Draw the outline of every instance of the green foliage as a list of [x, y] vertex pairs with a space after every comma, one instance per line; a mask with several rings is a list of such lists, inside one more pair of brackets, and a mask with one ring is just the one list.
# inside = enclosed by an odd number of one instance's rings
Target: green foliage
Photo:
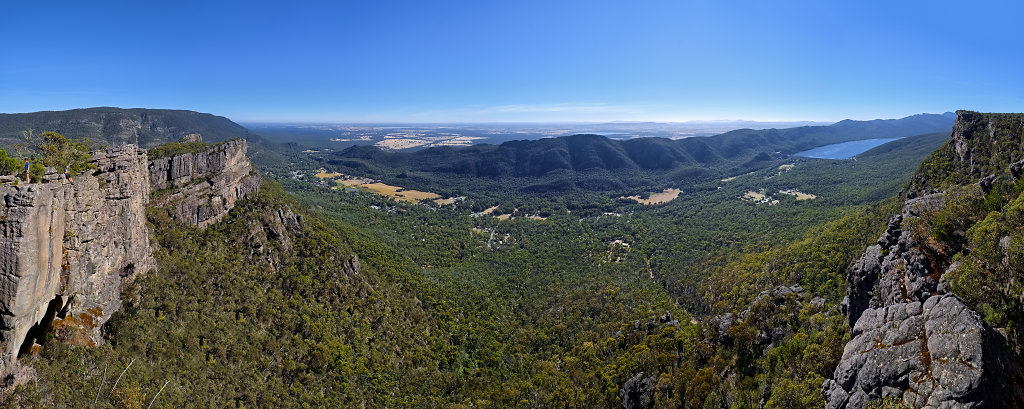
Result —
[[967, 247], [971, 251], [957, 255], [958, 268], [947, 275], [954, 291], [981, 312], [988, 323], [996, 327], [1006, 327], [1015, 348], [1019, 350], [1024, 349], [1020, 324], [1024, 318], [1024, 286], [1021, 274], [1024, 270], [1024, 207], [1024, 195], [1019, 195], [1001, 211], [989, 211], [983, 219], [972, 226], [966, 234]]
[[15, 158], [8, 157], [6, 150], [0, 149], [0, 175], [9, 175], [16, 174], [20, 169], [21, 161]]
[[30, 165], [29, 173], [30, 181], [33, 183], [39, 183], [45, 175], [46, 170], [44, 166], [37, 162], [35, 162]]
[[44, 166], [63, 171], [65, 167], [69, 167], [73, 176], [86, 170], [95, 168], [95, 165], [91, 163], [92, 157], [87, 139], [70, 139], [55, 132], [43, 132], [39, 137], [36, 147], [39, 156], [36, 162]]
[[[340, 236], [310, 217], [299, 231], [288, 230], [290, 246], [265, 238], [280, 221], [276, 216], [293, 205], [279, 188], [266, 184], [257, 198], [241, 203], [225, 221], [204, 231], [169, 221], [163, 212], [150, 212], [160, 250], [156, 254], [161, 270], [145, 274], [131, 285], [121, 310], [109, 321], [109, 345], [94, 349], [49, 342], [33, 364], [40, 373], [38, 388], [47, 391], [46, 400], [65, 406], [89, 406], [96, 391], [105, 366], [120, 371], [133, 357], [137, 360], [116, 390], [103, 389], [99, 399], [106, 405], [121, 407], [136, 405], [139, 397], [150, 399], [167, 378], [172, 381], [157, 401], [167, 407], [218, 407], [243, 405], [250, 407], [348, 407], [364, 405], [376, 407], [414, 406], [421, 395], [407, 388], [449, 384], [448, 375], [439, 375], [438, 346], [458, 344], [439, 331], [436, 339], [425, 341], [420, 335], [436, 331], [411, 294], [398, 283], [380, 281], [373, 256], [363, 260], [364, 269], [354, 273], [343, 268], [351, 251]], [[78, 374], [70, 380], [66, 373]], [[425, 396], [441, 396], [438, 391]]]
[[788, 379], [784, 379], [772, 390], [772, 394], [764, 408], [774, 409], [807, 408], [820, 408], [826, 405], [821, 393], [821, 384], [826, 380], [819, 375], [810, 378], [802, 382], [795, 382]]
[[199, 141], [193, 142], [171, 142], [149, 149], [147, 153], [149, 160], [151, 160], [179, 155], [204, 151], [214, 146], [215, 145]]
[[966, 186], [951, 186], [944, 192], [942, 205], [938, 213], [925, 214], [918, 222], [924, 224], [913, 228], [920, 234], [917, 239], [924, 240], [923, 231], [930, 230], [932, 236], [943, 242], [955, 243], [959, 246], [965, 236], [968, 229], [979, 219], [979, 215], [983, 213], [985, 208], [989, 206], [986, 202], [985, 196], [978, 185], [970, 185]]
[[902, 399], [895, 397], [884, 397], [879, 399], [872, 401], [866, 407], [866, 409], [910, 409], [910, 407], [902, 401]]

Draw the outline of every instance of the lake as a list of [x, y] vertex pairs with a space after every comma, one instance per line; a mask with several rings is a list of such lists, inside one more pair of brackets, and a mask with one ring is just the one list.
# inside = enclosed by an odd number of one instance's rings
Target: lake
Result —
[[870, 139], [846, 142], [823, 146], [816, 148], [796, 153], [794, 156], [825, 159], [847, 159], [883, 144], [896, 140], [901, 138], [880, 138], [876, 139]]

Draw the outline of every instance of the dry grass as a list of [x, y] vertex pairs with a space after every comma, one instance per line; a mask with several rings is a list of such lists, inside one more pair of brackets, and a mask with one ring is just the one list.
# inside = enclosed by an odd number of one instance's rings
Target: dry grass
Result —
[[314, 176], [320, 179], [331, 179], [343, 176], [341, 173], [333, 172], [329, 173], [325, 171], [321, 171]]
[[435, 193], [430, 192], [426, 192], [414, 190], [401, 190], [396, 192], [394, 197], [400, 200], [404, 200], [412, 202], [417, 202], [425, 200], [432, 200], [440, 198], [441, 196]]
[[386, 196], [392, 197], [396, 196], [396, 193], [402, 188], [395, 186], [393, 186], [378, 182], [372, 183], [365, 183], [360, 185], [360, 187], [364, 188], [374, 193]]
[[796, 190], [790, 189], [785, 190], [781, 190], [777, 193], [784, 194], [793, 196], [799, 201], [816, 199], [817, 197], [816, 195], [802, 192]]
[[398, 150], [411, 148], [428, 145], [428, 141], [417, 139], [386, 139], [381, 141], [376, 142], [375, 145], [385, 149]]
[[449, 205], [455, 203], [456, 198], [442, 198], [440, 199], [435, 199], [434, 202], [439, 205]]
[[644, 199], [639, 196], [630, 196], [625, 198], [634, 200], [645, 205], [649, 205], [665, 203], [675, 199], [682, 193], [681, 189], [670, 188], [658, 193], [651, 194], [648, 199]]
[[364, 189], [372, 193], [412, 203], [417, 203], [424, 200], [430, 200], [439, 199], [442, 197], [436, 193], [413, 190], [406, 190], [402, 187], [390, 185], [378, 182], [374, 182], [367, 179], [344, 179], [335, 181], [341, 187]]
[[749, 191], [744, 194], [743, 199], [757, 202], [766, 198], [766, 195], [762, 192]]

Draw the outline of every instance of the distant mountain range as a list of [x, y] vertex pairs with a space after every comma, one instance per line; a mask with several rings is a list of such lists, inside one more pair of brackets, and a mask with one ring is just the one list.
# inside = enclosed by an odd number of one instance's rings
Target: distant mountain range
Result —
[[[458, 148], [441, 147], [412, 152], [392, 152], [369, 146], [355, 146], [328, 157], [330, 163], [347, 167], [384, 166], [392, 168], [488, 177], [511, 176], [539, 176], [555, 170], [588, 170], [669, 169], [681, 166], [707, 168], [722, 163], [747, 163], [750, 167], [767, 160], [824, 145], [862, 139], [902, 137], [950, 130], [955, 118], [953, 113], [916, 115], [900, 119], [863, 121], [845, 120], [831, 125], [759, 130], [741, 129], [715, 136], [678, 139], [656, 138], [610, 139], [604, 136], [583, 134], [536, 140], [506, 142], [499, 145], [484, 144]], [[216, 142], [238, 137], [250, 140], [250, 150], [261, 145], [259, 136], [226, 118], [199, 112], [180, 110], [99, 107], [94, 108], [14, 114], [0, 114], [0, 146], [22, 142], [21, 131], [31, 130], [35, 132], [55, 131], [70, 137], [86, 137], [93, 141], [111, 145], [137, 143], [143, 147], [152, 147], [194, 133], [201, 134], [206, 141]]]
[[682, 166], [709, 167], [724, 163], [746, 163], [748, 167], [764, 161], [821, 146], [863, 139], [904, 137], [939, 132], [949, 132], [955, 119], [955, 113], [915, 115], [900, 119], [863, 121], [845, 120], [829, 126], [809, 126], [781, 129], [754, 130], [741, 129], [710, 137], [695, 137], [675, 140], [662, 138], [637, 138], [625, 140], [614, 140], [603, 136], [585, 134], [526, 141], [513, 141], [495, 145], [483, 144], [466, 147], [437, 147], [414, 152], [386, 151], [373, 146], [354, 146], [333, 155], [328, 163], [349, 168], [380, 165], [403, 170], [449, 173], [482, 177], [521, 176], [540, 176], [556, 170], [586, 171], [590, 169], [619, 170], [665, 170]]
[[62, 111], [46, 111], [30, 113], [0, 114], [0, 145], [12, 145], [22, 141], [22, 131], [32, 130], [37, 133], [51, 131], [77, 138], [85, 137], [93, 141], [109, 145], [136, 144], [146, 148], [177, 140], [187, 134], [200, 133], [206, 141], [217, 142], [238, 137], [252, 141], [259, 137], [225, 117], [185, 110], [97, 107]]

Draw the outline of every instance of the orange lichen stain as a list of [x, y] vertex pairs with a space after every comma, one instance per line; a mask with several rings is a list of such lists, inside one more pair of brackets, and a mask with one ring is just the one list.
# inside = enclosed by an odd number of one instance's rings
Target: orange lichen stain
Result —
[[97, 346], [89, 334], [99, 326], [99, 317], [102, 316], [102, 308], [98, 307], [88, 309], [88, 310], [75, 316], [71, 316], [64, 319], [54, 319], [52, 327], [54, 338], [62, 342], [70, 344], [94, 347]]

